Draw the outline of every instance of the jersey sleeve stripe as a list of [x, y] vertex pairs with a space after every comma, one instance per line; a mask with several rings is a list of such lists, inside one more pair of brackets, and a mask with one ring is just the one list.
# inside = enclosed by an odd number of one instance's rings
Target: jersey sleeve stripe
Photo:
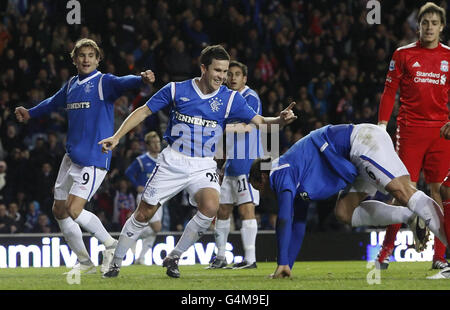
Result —
[[271, 176], [273, 173], [273, 172], [286, 168], [290, 167], [290, 164], [286, 163], [287, 164], [284, 164], [275, 168], [274, 168], [271, 170], [269, 175]]
[[67, 86], [66, 95], [68, 94], [71, 84], [71, 83], [75, 77], [74, 75], [69, 81]]
[[140, 158], [139, 157], [135, 158], [137, 159], [137, 163], [138, 162], [142, 172], [143, 170], [144, 172], [144, 167], [142, 162]]
[[171, 91], [171, 96], [173, 104], [175, 105], [175, 82], [171, 82], [171, 87], [170, 85]]
[[102, 74], [99, 80], [98, 90], [99, 92], [99, 96], [100, 100], [104, 100], [103, 89], [102, 85], [102, 81], [104, 74]]
[[233, 91], [230, 96], [229, 100], [228, 100], [226, 112], [224, 117], [227, 118], [228, 118], [229, 113], [230, 113], [233, 100], [236, 93], [236, 91]]

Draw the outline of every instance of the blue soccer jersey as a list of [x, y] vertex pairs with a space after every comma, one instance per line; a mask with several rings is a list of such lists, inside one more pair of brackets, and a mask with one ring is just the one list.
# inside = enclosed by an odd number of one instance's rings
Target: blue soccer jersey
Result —
[[[231, 158], [227, 158], [225, 165], [225, 175], [230, 176], [238, 176], [244, 174], [248, 174], [254, 159], [262, 157], [263, 155], [262, 147], [260, 139], [260, 134], [258, 129], [254, 128], [251, 132], [240, 134], [227, 134], [226, 145], [227, 143], [227, 157], [231, 156]], [[246, 100], [248, 105], [259, 115], [261, 115], [262, 109], [260, 98], [255, 91], [246, 86], [240, 93]]]
[[350, 137], [354, 125], [328, 125], [312, 132], [295, 143], [288, 151], [273, 162], [269, 177], [271, 188], [275, 191], [279, 206], [277, 230], [278, 254], [278, 265], [287, 265], [289, 261], [289, 251], [288, 246], [290, 242], [294, 198], [298, 195], [305, 200], [324, 200], [337, 193], [353, 182], [357, 175], [357, 169], [350, 161]]
[[222, 85], [217, 91], [206, 95], [201, 92], [196, 83], [196, 79], [192, 79], [181, 82], [172, 82], [163, 87], [146, 102], [148, 108], [154, 113], [167, 106], [171, 105], [167, 130], [165, 131], [164, 138], [172, 148], [188, 156], [197, 157], [213, 157], [217, 151], [216, 147], [219, 140], [227, 123], [239, 121], [249, 123], [256, 113], [253, 109], [249, 107], [245, 99], [238, 92], [233, 91]]
[[328, 125], [312, 132], [295, 143], [288, 151], [273, 162], [270, 174], [270, 180], [271, 186], [276, 193], [282, 192], [287, 189], [292, 192], [294, 196], [297, 194], [308, 200], [324, 200], [335, 194], [353, 182], [357, 174], [356, 168], [350, 161], [350, 136], [353, 129], [353, 125]]
[[146, 183], [154, 169], [155, 168], [157, 159], [152, 157], [148, 152], [141, 155], [136, 158], [125, 171], [125, 174], [136, 188], [139, 186], [145, 186]]
[[106, 154], [102, 153], [102, 146], [98, 142], [114, 134], [114, 101], [126, 90], [142, 86], [142, 80], [140, 76], [130, 76], [119, 77], [109, 74], [103, 74], [96, 70], [87, 76], [74, 76], [54, 95], [29, 110], [30, 117], [39, 117], [54, 111], [60, 107], [66, 108], [68, 119], [68, 125], [66, 151], [71, 160], [75, 163], [82, 166], [93, 166], [101, 168], [109, 169], [112, 153]]

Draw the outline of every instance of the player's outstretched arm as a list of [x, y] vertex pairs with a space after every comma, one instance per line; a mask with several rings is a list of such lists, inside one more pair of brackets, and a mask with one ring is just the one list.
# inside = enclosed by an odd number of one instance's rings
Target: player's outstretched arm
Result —
[[291, 277], [291, 270], [288, 265], [278, 265], [274, 273], [269, 276], [272, 279], [284, 278], [288, 278]]
[[237, 123], [235, 124], [227, 124], [225, 130], [225, 132], [229, 132], [242, 133], [251, 132], [254, 128], [254, 126], [249, 124], [241, 123]]
[[448, 122], [441, 128], [440, 132], [440, 136], [445, 138], [446, 139], [450, 139], [450, 122]]
[[[281, 126], [282, 127], [291, 123], [297, 119], [297, 117], [292, 110], [296, 103], [292, 102], [288, 107], [280, 112], [280, 116], [276, 117], [265, 117], [258, 115], [255, 116], [251, 121], [251, 123], [255, 124], [259, 129], [266, 129], [264, 128], [259, 128], [261, 124], [262, 125], [268, 125], [277, 124]], [[270, 131], [271, 126], [267, 126], [267, 130]]]
[[15, 110], [16, 119], [20, 122], [25, 122], [29, 120], [30, 119], [30, 115], [27, 109], [22, 106], [18, 107]]
[[102, 140], [97, 143], [102, 145], [102, 152], [107, 153], [113, 149], [118, 143], [120, 139], [132, 129], [134, 128], [146, 118], [152, 114], [151, 110], [146, 106], [148, 105], [143, 105], [134, 111], [128, 116], [114, 135], [108, 138]]

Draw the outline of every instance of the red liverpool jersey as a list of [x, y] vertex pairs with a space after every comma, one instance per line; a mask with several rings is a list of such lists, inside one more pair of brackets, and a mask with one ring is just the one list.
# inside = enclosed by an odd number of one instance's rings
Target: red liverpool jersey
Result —
[[398, 48], [394, 53], [389, 66], [384, 91], [381, 98], [378, 121], [389, 121], [395, 101], [396, 91], [400, 86], [400, 105], [397, 123], [406, 126], [431, 127], [440, 127], [447, 122], [449, 116], [448, 101], [448, 92], [450, 84], [449, 72], [450, 54], [450, 47], [440, 43], [436, 48], [431, 49], [425, 48], [420, 45], [420, 41]]

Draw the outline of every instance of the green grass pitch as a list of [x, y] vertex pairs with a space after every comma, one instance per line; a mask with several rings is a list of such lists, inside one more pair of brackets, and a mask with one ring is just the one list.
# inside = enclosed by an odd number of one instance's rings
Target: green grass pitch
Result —
[[[187, 290], [324, 290], [445, 290], [449, 288], [449, 280], [427, 280], [426, 277], [436, 273], [435, 269], [430, 271], [431, 262], [402, 263], [398, 262], [391, 263], [388, 270], [379, 271], [378, 275], [365, 261], [328, 261], [326, 262], [296, 262], [290, 279], [269, 279], [268, 275], [274, 271], [276, 266], [275, 262], [258, 263], [258, 269], [240, 270], [223, 269], [217, 270], [207, 270], [205, 265], [180, 266], [181, 277], [177, 279], [168, 278], [165, 273], [166, 269], [159, 266], [147, 266], [135, 265], [123, 267], [118, 277], [111, 279], [103, 279], [99, 270], [96, 274], [86, 275], [81, 275], [79, 284], [68, 284], [67, 276], [62, 273], [71, 270], [65, 267], [55, 268], [28, 268], [0, 269], [0, 291], [9, 290]], [[371, 281], [380, 283], [368, 284], [368, 276]]]

